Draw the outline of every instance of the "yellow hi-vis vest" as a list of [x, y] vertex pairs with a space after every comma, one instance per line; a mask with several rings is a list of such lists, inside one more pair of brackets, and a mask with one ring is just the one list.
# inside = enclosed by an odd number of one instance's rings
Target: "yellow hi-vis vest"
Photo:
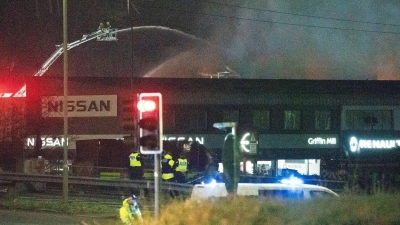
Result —
[[188, 168], [188, 163], [187, 159], [178, 158], [178, 163], [176, 169], [176, 171], [181, 172], [187, 172]]
[[174, 165], [175, 163], [170, 154], [166, 154], [162, 160], [161, 159], [162, 179], [167, 180], [174, 178]]
[[130, 154], [129, 158], [130, 162], [130, 166], [133, 167], [141, 167], [141, 163], [138, 159], [139, 153], [134, 153]]

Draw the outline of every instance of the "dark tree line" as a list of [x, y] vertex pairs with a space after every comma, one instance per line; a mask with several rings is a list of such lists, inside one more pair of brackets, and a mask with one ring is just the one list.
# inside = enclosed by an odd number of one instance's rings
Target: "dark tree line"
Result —
[[24, 142], [26, 135], [26, 126], [25, 113], [26, 111], [24, 99], [20, 98], [0, 98], [0, 163], [0, 169], [7, 171], [16, 171], [16, 163], [19, 158], [23, 155]]

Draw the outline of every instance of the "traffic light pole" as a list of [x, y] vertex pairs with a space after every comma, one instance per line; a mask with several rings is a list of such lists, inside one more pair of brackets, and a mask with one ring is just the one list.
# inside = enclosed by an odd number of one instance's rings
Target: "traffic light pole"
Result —
[[154, 201], [155, 217], [156, 221], [158, 219], [159, 203], [159, 183], [160, 165], [159, 158], [160, 154], [154, 154]]
[[140, 113], [138, 123], [139, 133], [138, 131], [139, 137], [138, 141], [141, 154], [154, 154], [154, 200], [155, 218], [158, 219], [159, 204], [158, 199], [159, 201], [160, 160], [160, 157], [163, 150], [163, 126], [162, 111], [162, 97], [161, 93], [140, 93], [138, 96], [138, 101], [137, 106]]

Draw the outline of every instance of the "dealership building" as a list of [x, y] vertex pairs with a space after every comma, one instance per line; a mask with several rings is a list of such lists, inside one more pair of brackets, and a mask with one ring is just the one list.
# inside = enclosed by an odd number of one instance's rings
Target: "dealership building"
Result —
[[[278, 175], [282, 169], [293, 169], [304, 175], [316, 175], [330, 179], [343, 179], [343, 169], [347, 172], [358, 170], [390, 176], [398, 176], [400, 153], [400, 81], [345, 80], [267, 80], [245, 79], [194, 79], [172, 78], [113, 78], [93, 77], [79, 78], [73, 77], [69, 79], [68, 114], [69, 136], [68, 140], [63, 140], [63, 79], [53, 77], [35, 77], [27, 80], [26, 96], [27, 120], [29, 135], [25, 144], [25, 150], [34, 149], [40, 136], [42, 149], [60, 149], [67, 143], [73, 159], [78, 153], [86, 157], [91, 157], [97, 154], [106, 154], [108, 159], [104, 162], [109, 164], [113, 157], [128, 154], [130, 150], [124, 147], [123, 142], [136, 131], [123, 128], [133, 124], [137, 119], [137, 111], [135, 104], [139, 93], [158, 92], [163, 95], [163, 114], [164, 140], [197, 141], [220, 158], [225, 136], [230, 131], [214, 128], [214, 123], [233, 122], [237, 124], [237, 137], [240, 145], [241, 157], [241, 170], [246, 174]], [[112, 140], [120, 141], [122, 145], [116, 144]]]

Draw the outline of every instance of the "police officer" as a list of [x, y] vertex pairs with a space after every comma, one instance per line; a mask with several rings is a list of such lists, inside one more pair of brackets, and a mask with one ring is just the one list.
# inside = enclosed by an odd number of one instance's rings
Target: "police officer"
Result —
[[[162, 160], [161, 161], [162, 176], [161, 176], [163, 181], [171, 182], [175, 182], [176, 180], [174, 175], [175, 171], [175, 161], [174, 161], [170, 152], [169, 150], [164, 156]], [[170, 197], [175, 198], [178, 194], [178, 192], [171, 189], [173, 188], [169, 187], [168, 191], [168, 195], [169, 193]]]
[[137, 201], [137, 197], [133, 194], [132, 196], [128, 198], [123, 200], [122, 205], [122, 206], [119, 211], [121, 221], [123, 224], [130, 225], [140, 223], [143, 221], [140, 209], [139, 208]]
[[139, 180], [143, 179], [144, 173], [144, 172], [141, 159], [141, 155], [138, 151], [137, 149], [134, 149], [132, 153], [129, 156], [129, 163], [130, 179], [135, 180]]
[[185, 156], [184, 152], [181, 152], [180, 156], [179, 157], [175, 162], [175, 177], [177, 182], [181, 183], [185, 183], [186, 181], [186, 175], [188, 171], [188, 161], [186, 157]]
[[175, 175], [174, 177], [175, 167], [175, 163], [169, 151], [164, 155], [164, 156], [161, 162], [162, 172], [162, 178], [164, 181], [173, 182], [175, 181]]

